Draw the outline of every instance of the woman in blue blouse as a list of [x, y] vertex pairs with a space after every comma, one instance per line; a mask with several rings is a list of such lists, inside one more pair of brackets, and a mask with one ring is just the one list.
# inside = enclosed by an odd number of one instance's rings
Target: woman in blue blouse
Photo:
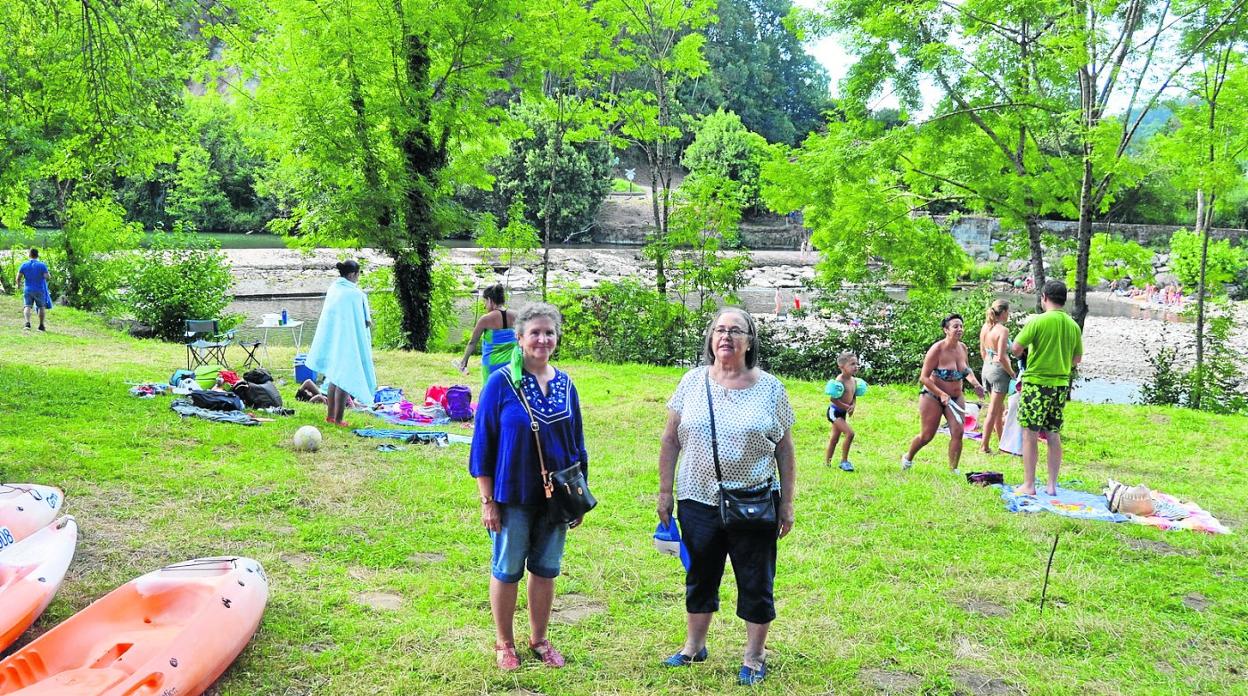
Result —
[[558, 344], [561, 318], [555, 306], [540, 303], [527, 306], [516, 319], [516, 333], [522, 359], [492, 374], [481, 393], [476, 417], [469, 469], [479, 486], [482, 522], [490, 534], [493, 544], [490, 601], [496, 629], [496, 661], [502, 670], [513, 670], [521, 666], [514, 639], [513, 624], [519, 582], [528, 566], [528, 601], [531, 631], [529, 650], [548, 667], [562, 668], [565, 658], [552, 646], [546, 636], [567, 529], [580, 525], [579, 519], [569, 524], [554, 524], [549, 521], [531, 417], [520, 397], [521, 390], [536, 420], [547, 471], [557, 471], [579, 463], [588, 477], [587, 460], [578, 394], [568, 375], [548, 363]]

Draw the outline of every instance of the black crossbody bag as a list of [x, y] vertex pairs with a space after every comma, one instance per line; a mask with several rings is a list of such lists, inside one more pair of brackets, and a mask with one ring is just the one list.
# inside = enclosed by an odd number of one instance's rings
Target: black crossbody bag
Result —
[[746, 489], [728, 489], [724, 487], [717, 442], [717, 437], [713, 401], [708, 371], [705, 377], [705, 385], [711, 426], [713, 455], [719, 488], [719, 510], [721, 521], [725, 529], [732, 531], [756, 531], [777, 529], [778, 521], [775, 496], [772, 491], [773, 476], [760, 486]]
[[558, 471], [550, 472], [546, 469], [539, 434], [539, 425], [521, 388], [512, 385], [529, 417], [538, 454], [549, 519], [556, 524], [566, 524], [582, 517], [596, 506], [597, 502], [589, 489], [582, 467], [579, 463]]

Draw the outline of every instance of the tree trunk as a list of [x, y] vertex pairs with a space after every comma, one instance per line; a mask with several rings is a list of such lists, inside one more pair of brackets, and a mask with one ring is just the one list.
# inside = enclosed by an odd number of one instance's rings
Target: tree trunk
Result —
[[1201, 254], [1197, 290], [1196, 289], [1197, 300], [1196, 335], [1195, 382], [1191, 393], [1189, 407], [1200, 410], [1203, 390], [1204, 376], [1203, 370], [1204, 352], [1205, 305], [1206, 279], [1210, 221], [1213, 201], [1211, 196], [1206, 199], [1203, 189], [1197, 189], [1196, 230], [1201, 237]]
[[1075, 283], [1074, 306], [1071, 316], [1082, 329], [1088, 313], [1087, 299], [1090, 246], [1092, 234], [1093, 199], [1092, 182], [1092, 151], [1090, 143], [1084, 146], [1083, 165], [1083, 175], [1080, 193], [1080, 216], [1077, 237], [1077, 259]]
[[404, 248], [387, 249], [395, 262], [395, 292], [402, 314], [401, 324], [404, 348], [423, 351], [428, 349], [431, 328], [433, 250], [437, 232], [433, 217], [433, 203], [431, 198], [437, 173], [445, 165], [445, 152], [435, 145], [429, 129], [430, 118], [428, 97], [421, 93], [428, 82], [430, 63], [427, 43], [421, 35], [407, 30], [404, 25], [404, 58], [407, 82], [416, 96], [412, 124], [402, 136], [400, 146], [408, 179], [403, 201]]
[[1042, 230], [1036, 218], [1030, 216], [1026, 222], [1034, 287], [1036, 298], [1035, 308], [1037, 313], [1042, 312], [1041, 295], [1042, 289], [1046, 279], [1043, 261]]

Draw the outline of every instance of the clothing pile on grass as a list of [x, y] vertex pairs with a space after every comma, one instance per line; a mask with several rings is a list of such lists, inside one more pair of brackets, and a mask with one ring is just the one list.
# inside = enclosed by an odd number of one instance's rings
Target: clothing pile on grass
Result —
[[383, 386], [375, 392], [373, 406], [356, 408], [394, 425], [415, 426], [438, 426], [456, 422], [472, 423], [475, 411], [471, 389], [464, 385], [443, 386], [433, 385], [426, 390], [423, 402], [418, 405], [406, 399], [402, 388]]
[[1227, 534], [1232, 532], [1212, 514], [1191, 501], [1183, 501], [1171, 495], [1149, 489], [1143, 485], [1127, 486], [1110, 479], [1101, 494], [1089, 493], [1058, 485], [1055, 496], [1039, 490], [1036, 495], [1020, 495], [1015, 492], [1015, 487], [1005, 484], [999, 485], [1006, 509], [1012, 512], [1048, 512], [1069, 517], [1115, 522], [1128, 522], [1151, 526], [1166, 530], [1182, 529], [1217, 534]]
[[[223, 369], [219, 366], [202, 366], [194, 371], [178, 369], [169, 380], [174, 393], [186, 396], [172, 401], [170, 408], [183, 417], [194, 417], [216, 422], [226, 422], [244, 425], [257, 425], [268, 419], [247, 413], [246, 409], [275, 416], [295, 414], [293, 410], [283, 407], [282, 398], [269, 372], [259, 368], [247, 372], [240, 377], [236, 372]], [[209, 389], [202, 389], [201, 382], [214, 385]]]

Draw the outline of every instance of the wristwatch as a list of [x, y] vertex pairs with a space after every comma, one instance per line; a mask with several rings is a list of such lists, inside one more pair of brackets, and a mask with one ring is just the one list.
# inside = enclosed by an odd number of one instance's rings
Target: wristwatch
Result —
[[495, 502], [493, 496], [489, 495], [480, 495], [480, 501], [482, 505], [486, 505]]

